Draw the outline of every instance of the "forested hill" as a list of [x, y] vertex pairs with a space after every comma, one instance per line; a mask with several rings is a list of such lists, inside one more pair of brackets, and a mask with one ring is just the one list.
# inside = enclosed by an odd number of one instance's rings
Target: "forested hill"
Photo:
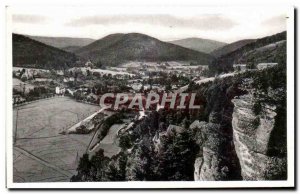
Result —
[[61, 69], [73, 66], [76, 62], [77, 58], [76, 58], [75, 54], [64, 51], [59, 49], [31, 39], [25, 36], [17, 34], [12, 34], [13, 50], [13, 66], [24, 67], [40, 68], [51, 69]]
[[216, 57], [217, 57], [217, 58], [232, 52], [239, 49], [240, 48], [250, 43], [255, 42], [255, 39], [243, 39], [245, 40], [240, 40], [226, 45], [218, 48], [212, 51], [210, 54]]
[[203, 65], [207, 65], [211, 63], [213, 59], [211, 55], [186, 48], [173, 44], [161, 41], [157, 39], [143, 34], [135, 33], [131, 33], [127, 34], [113, 34], [109, 35], [75, 51], [75, 53], [82, 57], [86, 59], [91, 59], [95, 64], [101, 63], [105, 65], [112, 66], [117, 65], [123, 62], [130, 61], [193, 61], [199, 64]]
[[[275, 62], [277, 63], [281, 61], [272, 61], [272, 59], [276, 59], [275, 58], [279, 60], [278, 57], [284, 55], [286, 51], [282, 49], [285, 44], [278, 44], [278, 46], [273, 47], [272, 44], [277, 44], [278, 42], [286, 40], [286, 31], [284, 31], [284, 32], [258, 39], [257, 40], [242, 47], [234, 51], [219, 57], [210, 65], [210, 71], [213, 73], [217, 73], [228, 72], [233, 70], [232, 65], [235, 63], [243, 62], [243, 61], [248, 63], [261, 62]], [[267, 58], [270, 58], [266, 61], [261, 59], [265, 57], [257, 52], [261, 47], [261, 52], [268, 48], [271, 48], [270, 52], [267, 52], [268, 56]], [[248, 53], [255, 53], [253, 52], [257, 53], [255, 55], [251, 55]], [[285, 52], [281, 54], [277, 52]], [[256, 56], [256, 58], [250, 58], [254, 56]], [[262, 47], [265, 47], [264, 50]], [[269, 45], [270, 47], [267, 46]]]

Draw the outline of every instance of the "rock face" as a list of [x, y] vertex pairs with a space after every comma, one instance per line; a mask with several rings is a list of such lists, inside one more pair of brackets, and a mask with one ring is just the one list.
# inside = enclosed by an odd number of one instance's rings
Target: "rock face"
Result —
[[237, 159], [232, 152], [233, 147], [231, 146], [231, 142], [229, 136], [225, 134], [220, 124], [195, 121], [195, 122], [191, 124], [190, 129], [198, 131], [197, 136], [198, 142], [197, 142], [200, 147], [199, 157], [196, 158], [194, 166], [194, 180], [199, 181], [206, 181], [229, 180], [235, 180], [239, 179], [235, 172], [238, 171], [239, 173], [239, 169], [236, 165]]
[[[222, 109], [212, 109], [208, 116], [208, 122], [203, 122], [195, 121], [190, 125], [190, 129], [194, 131], [196, 142], [200, 146], [200, 151], [197, 155], [194, 165], [194, 180], [201, 181], [216, 180], [283, 180], [287, 178], [286, 131], [286, 91], [284, 85], [268, 83], [269, 79], [265, 76], [259, 75], [259, 77], [252, 77], [243, 78], [238, 87], [245, 92], [237, 93], [233, 94], [230, 100], [231, 104], [216, 106]], [[255, 84], [261, 84], [257, 88]]]
[[241, 167], [241, 174], [244, 180], [262, 180], [283, 179], [286, 174], [286, 157], [270, 156], [269, 150], [272, 149], [270, 145], [272, 133], [274, 132], [276, 119], [276, 106], [265, 103], [261, 103], [260, 112], [254, 113], [256, 100], [251, 93], [232, 100], [234, 107], [232, 119], [233, 137], [235, 148]]
[[199, 181], [201, 180], [200, 177], [201, 170], [203, 163], [203, 158], [201, 157], [197, 157], [199, 158], [196, 158], [194, 166], [195, 171], [194, 172], [194, 179], [195, 181]]

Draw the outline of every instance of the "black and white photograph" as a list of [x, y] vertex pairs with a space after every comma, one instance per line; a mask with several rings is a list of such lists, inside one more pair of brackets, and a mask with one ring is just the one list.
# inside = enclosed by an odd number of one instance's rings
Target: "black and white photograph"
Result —
[[294, 8], [286, 6], [228, 7], [191, 7], [187, 8], [173, 7], [133, 7], [129, 8], [97, 6], [6, 6], [7, 38], [7, 123], [6, 127], [7, 153], [7, 183], [9, 188], [186, 188], [251, 187], [294, 187], [294, 147], [295, 143], [294, 108]]

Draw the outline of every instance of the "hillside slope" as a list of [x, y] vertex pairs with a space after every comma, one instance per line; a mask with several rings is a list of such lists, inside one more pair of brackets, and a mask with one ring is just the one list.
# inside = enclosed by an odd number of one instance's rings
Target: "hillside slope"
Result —
[[199, 52], [169, 43], [163, 42], [159, 40], [149, 36], [143, 34], [133, 33], [127, 34], [113, 34], [105, 37], [75, 51], [75, 53], [84, 58], [89, 59], [96, 63], [100, 63], [106, 65], [110, 65], [114, 66], [127, 61], [177, 61], [193, 61], [199, 64], [203, 65], [207, 65], [211, 63], [213, 59], [209, 54]]
[[274, 62], [282, 64], [284, 64], [286, 60], [286, 40], [282, 40], [277, 42], [273, 43], [267, 45], [247, 52], [242, 55], [237, 61], [237, 63], [244, 63], [250, 65], [255, 65], [259, 63], [263, 63], [265, 62], [270, 63]]
[[13, 34], [13, 39], [12, 37], [13, 45], [13, 66], [24, 67], [28, 67], [41, 68], [50, 69], [52, 68], [57, 69], [61, 69], [67, 67], [73, 66], [76, 61], [76, 56], [73, 54], [48, 45], [42, 43], [31, 39], [22, 35], [17, 34]]
[[[279, 56], [278, 53], [279, 51], [280, 53], [282, 49], [282, 43], [281, 45], [280, 43], [278, 47], [273, 47], [272, 46], [266, 47], [265, 46], [281, 41], [286, 40], [286, 31], [284, 31], [284, 32], [258, 39], [257, 40], [242, 47], [234, 51], [220, 57], [215, 60], [210, 66], [210, 72], [215, 73], [228, 72], [233, 70], [232, 66], [234, 63], [238, 63], [243, 62], [250, 64], [248, 65], [253, 65], [254, 63], [259, 61], [262, 62], [278, 62], [282, 61]], [[256, 55], [256, 58], [251, 57], [251, 55], [249, 55], [249, 51], [251, 53], [255, 52], [255, 49], [259, 49], [261, 47], [263, 47], [271, 49], [273, 48], [276, 50], [274, 51], [265, 53], [268, 57], [270, 59], [263, 58], [266, 56], [262, 55]], [[277, 53], [276, 51], [277, 49], [278, 51]], [[276, 61], [272, 61], [276, 59]], [[263, 51], [264, 49], [261, 49]], [[259, 54], [258, 51], [257, 54]]]
[[61, 48], [61, 49], [65, 51], [74, 53], [74, 52], [82, 47], [79, 46], [69, 46]]
[[250, 43], [255, 42], [255, 39], [244, 39], [246, 40], [242, 40], [231, 43], [224, 46], [216, 49], [211, 52], [210, 54], [216, 57], [219, 57], [225, 55], [234, 51]]
[[227, 45], [227, 43], [211, 40], [207, 39], [197, 38], [188, 38], [184, 39], [176, 40], [174, 41], [170, 41], [170, 43], [181, 46], [187, 48], [195, 50], [200, 52], [209, 53], [216, 49], [217, 49], [226, 45]]
[[61, 37], [48, 37], [38, 36], [34, 36], [24, 35], [32, 39], [54, 47], [61, 48], [75, 46], [80, 47], [85, 46], [95, 41], [94, 39], [86, 38], [79, 38]]

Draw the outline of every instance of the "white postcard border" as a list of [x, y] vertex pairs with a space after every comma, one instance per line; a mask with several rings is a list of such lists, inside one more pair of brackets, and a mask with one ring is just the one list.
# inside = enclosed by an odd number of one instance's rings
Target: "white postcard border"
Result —
[[[12, 98], [12, 78], [11, 74], [12, 70], [12, 52], [11, 9], [7, 7], [7, 20], [6, 53], [6, 60], [7, 62], [5, 66], [6, 76], [6, 172], [7, 188], [88, 188], [110, 188], [114, 189], [121, 188], [254, 188], [285, 187], [295, 187], [295, 166], [294, 162], [295, 150], [294, 146], [295, 144], [295, 113], [294, 94], [295, 90], [294, 75], [295, 70], [294, 57], [294, 7], [281, 7], [281, 9], [286, 9], [288, 17], [287, 24], [287, 130], [288, 172], [288, 179], [285, 181], [194, 181], [171, 181], [143, 182], [139, 181], [123, 182], [60, 182], [38, 183], [13, 183], [13, 135]], [[184, 9], [181, 7], [168, 7], [164, 6], [160, 7], [142, 7], [128, 7], [128, 11], [138, 13], [140, 9], [149, 11], [153, 13], [158, 13], [167, 10], [167, 12]], [[208, 12], [213, 12], [214, 10], [231, 9], [235, 7], [184, 7], [185, 14], [205, 9]], [[114, 7], [113, 10], [124, 9], [124, 7]], [[102, 11], [107, 9], [101, 7]], [[268, 5], [268, 9], [273, 7]], [[254, 7], [249, 7], [249, 9], [256, 8]]]

